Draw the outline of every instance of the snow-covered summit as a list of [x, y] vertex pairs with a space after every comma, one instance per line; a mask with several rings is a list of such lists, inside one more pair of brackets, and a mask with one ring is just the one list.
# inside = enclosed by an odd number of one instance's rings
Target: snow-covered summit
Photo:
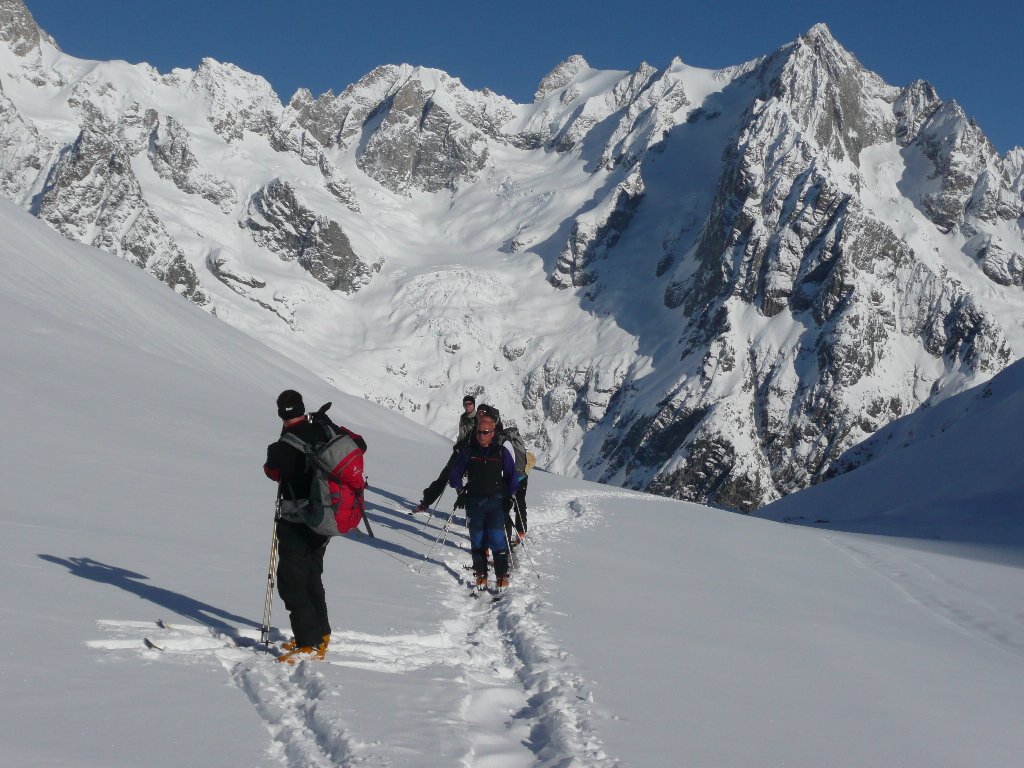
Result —
[[22, 57], [39, 48], [41, 42], [45, 41], [50, 46], [58, 48], [56, 42], [44, 31], [39, 27], [23, 0], [0, 0], [0, 41], [6, 44], [15, 55]]
[[584, 57], [578, 54], [574, 54], [558, 65], [542, 79], [534, 95], [534, 101], [540, 101], [549, 95], [552, 91], [566, 87], [581, 73], [591, 69], [589, 64]]

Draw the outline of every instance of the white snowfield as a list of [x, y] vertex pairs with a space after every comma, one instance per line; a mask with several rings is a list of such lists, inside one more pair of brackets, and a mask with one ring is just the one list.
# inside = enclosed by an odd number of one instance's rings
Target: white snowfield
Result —
[[[782, 524], [535, 472], [530, 479], [530, 541], [508, 597], [497, 603], [468, 596], [464, 529], [457, 518], [448, 541], [431, 550], [452, 501], [449, 491], [429, 520], [406, 514], [447, 457], [450, 443], [398, 414], [348, 396], [172, 293], [148, 275], [119, 259], [67, 241], [9, 203], [0, 201], [0, 360], [0, 486], [0, 633], [0, 764], [14, 766], [597, 766], [998, 767], [1019, 765], [1024, 749], [1024, 620], [1020, 486], [980, 487], [962, 472], [960, 494], [983, 521], [1003, 519], [1006, 536], [971, 538], [972, 517], [949, 523], [943, 541], [928, 540], [923, 526], [904, 539], [887, 536], [883, 518], [869, 534]], [[334, 631], [326, 663], [278, 664], [257, 649], [276, 489], [261, 473], [265, 446], [279, 430], [273, 398], [287, 386], [301, 390], [310, 409], [332, 399], [332, 416], [368, 439], [369, 510], [376, 535], [335, 539], [328, 548], [325, 578]], [[1000, 448], [1019, 453], [1020, 408], [980, 423]], [[920, 489], [909, 468], [902, 486], [892, 484], [891, 522]], [[275, 640], [288, 637], [287, 616], [275, 600]], [[843, 477], [842, 495], [857, 497], [859, 470]], [[830, 482], [809, 498], [828, 516]]]

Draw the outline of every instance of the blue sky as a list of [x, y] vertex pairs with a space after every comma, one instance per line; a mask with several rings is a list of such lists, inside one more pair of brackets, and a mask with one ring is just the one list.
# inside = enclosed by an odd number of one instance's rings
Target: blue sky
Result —
[[629, 0], [625, 2], [448, 0], [440, 2], [295, 0], [267, 3], [238, 0], [183, 0], [152, 2], [113, 0], [25, 0], [38, 21], [69, 54], [83, 58], [146, 61], [164, 72], [176, 67], [193, 67], [206, 55], [267, 77], [284, 101], [299, 87], [337, 92], [379, 64], [408, 63], [443, 69], [473, 88], [488, 87], [518, 101], [529, 101], [542, 76], [571, 54], [580, 53], [597, 69], [634, 69], [642, 60], [662, 68], [676, 56], [695, 66], [714, 67], [736, 64], [774, 50], [823, 20], [838, 40], [891, 84], [902, 85], [921, 77], [933, 83], [943, 99], [955, 98], [976, 119], [1001, 153], [1024, 142], [1024, 4], [1018, 0], [909, 2], [758, 2], [739, 0], [723, 4]]

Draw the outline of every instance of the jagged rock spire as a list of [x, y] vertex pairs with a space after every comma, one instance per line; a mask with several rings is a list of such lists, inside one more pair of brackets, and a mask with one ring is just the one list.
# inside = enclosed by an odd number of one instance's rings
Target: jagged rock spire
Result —
[[57, 44], [48, 34], [39, 27], [31, 13], [22, 0], [0, 0], [0, 40], [9, 45], [14, 53], [19, 56], [24, 56], [37, 47], [43, 39], [56, 48]]
[[590, 67], [583, 55], [576, 54], [571, 56], [557, 66], [547, 75], [543, 78], [534, 96], [534, 101], [539, 101], [553, 91], [565, 86], [569, 83], [581, 72]]

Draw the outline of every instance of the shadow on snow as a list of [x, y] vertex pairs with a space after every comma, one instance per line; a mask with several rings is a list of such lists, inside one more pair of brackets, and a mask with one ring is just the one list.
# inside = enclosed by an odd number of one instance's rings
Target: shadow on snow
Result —
[[180, 616], [233, 638], [236, 642], [242, 640], [236, 625], [260, 629], [261, 624], [182, 594], [147, 583], [148, 576], [85, 557], [62, 558], [47, 554], [38, 554], [39, 558], [48, 562], [63, 566], [74, 576], [113, 586], [136, 595]]

